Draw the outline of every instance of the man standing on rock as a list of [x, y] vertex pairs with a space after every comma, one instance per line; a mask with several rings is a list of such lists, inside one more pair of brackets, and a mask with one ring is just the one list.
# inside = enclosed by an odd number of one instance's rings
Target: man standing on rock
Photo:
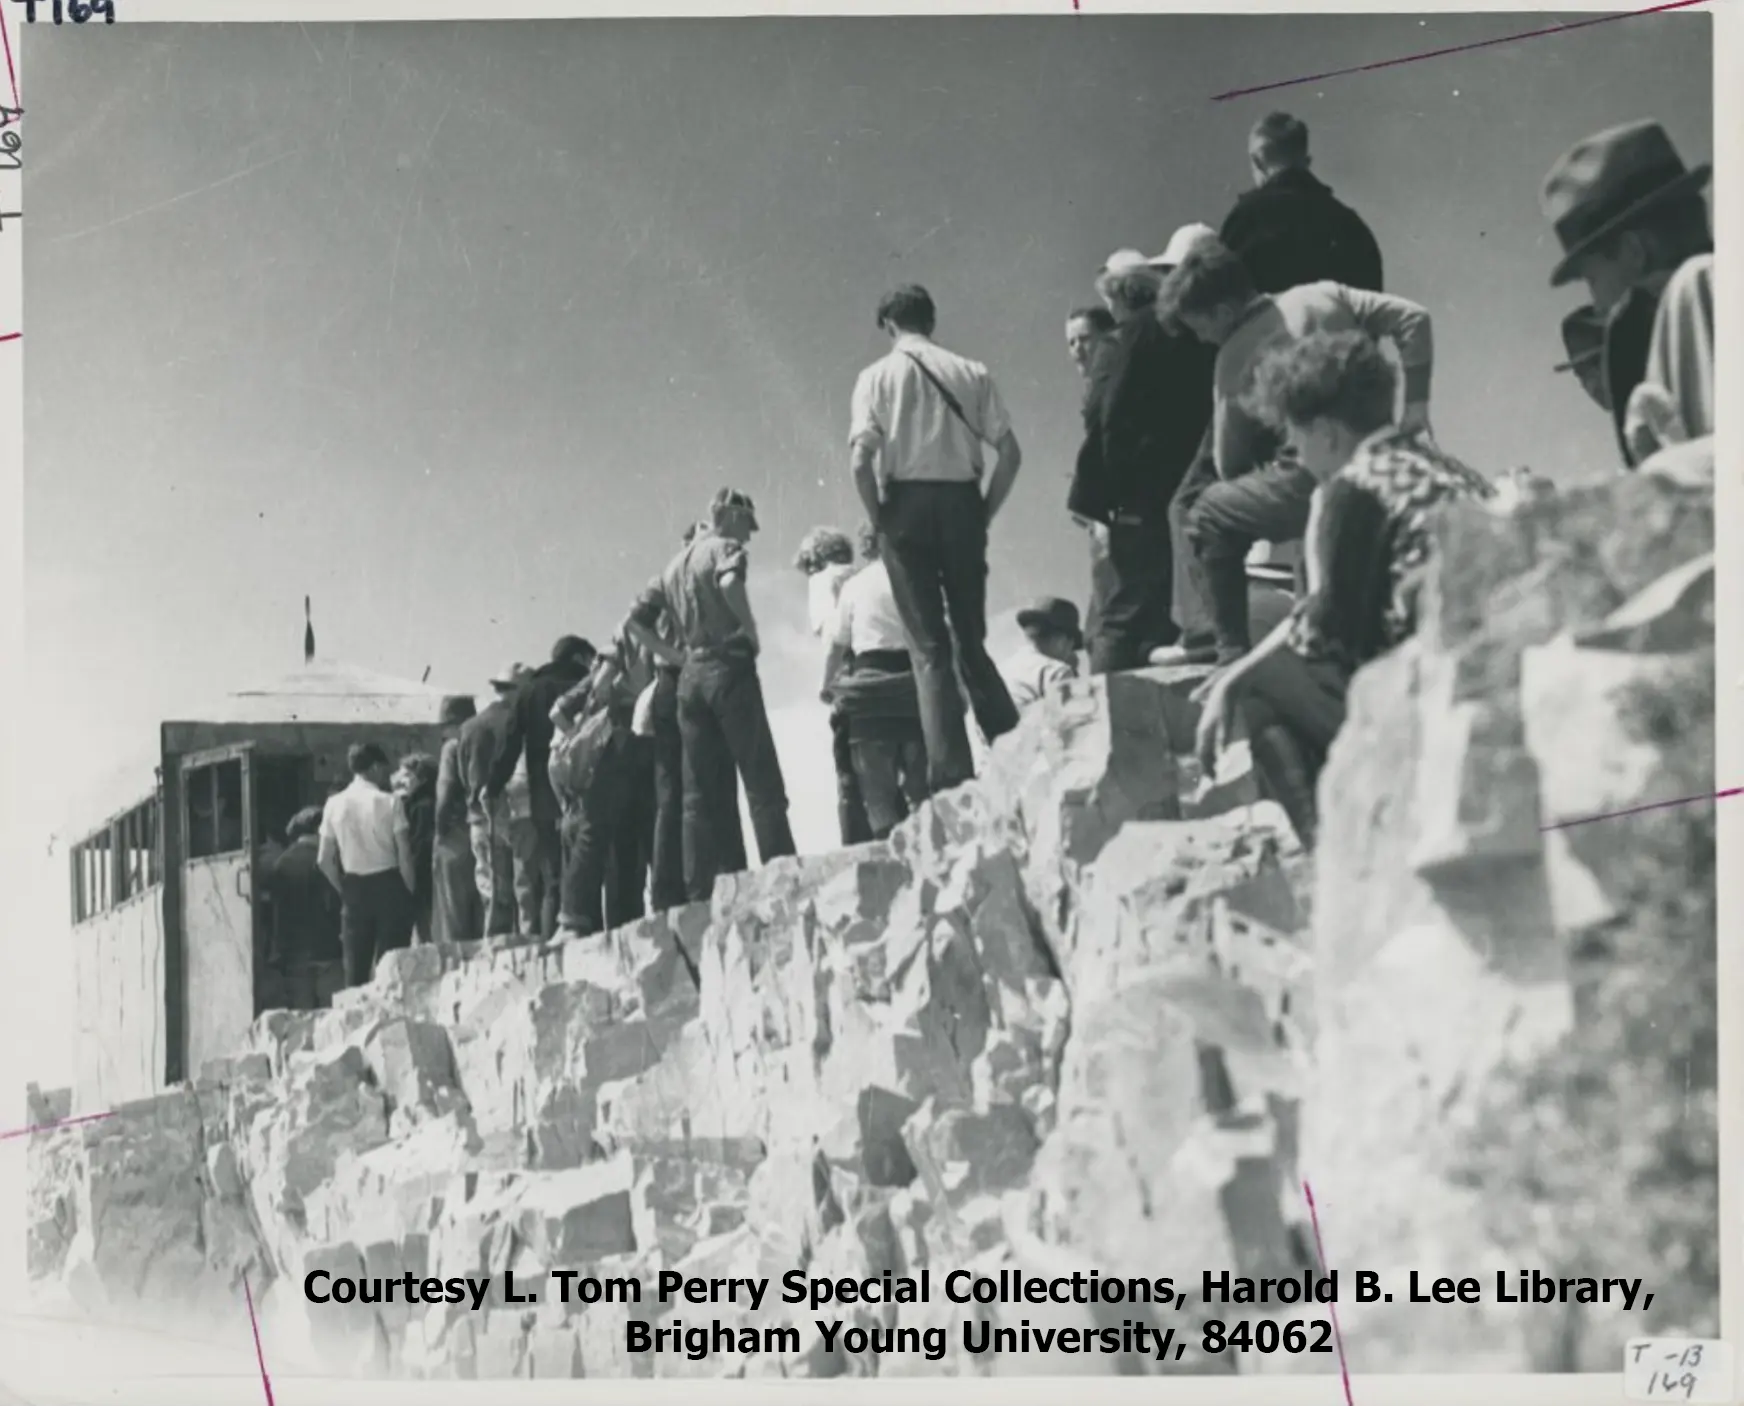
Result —
[[1713, 243], [1707, 207], [1702, 192], [1712, 173], [1710, 164], [1687, 168], [1664, 128], [1658, 122], [1642, 121], [1604, 130], [1577, 143], [1560, 157], [1542, 182], [1541, 207], [1564, 252], [1550, 279], [1555, 287], [1579, 280], [1586, 283], [1596, 312], [1604, 319], [1602, 377], [1624, 465], [1634, 469], [1641, 458], [1625, 434], [1630, 397], [1645, 376], [1659, 304], [1673, 278], [1685, 264], [1705, 260], [1711, 270]]
[[[717, 829], [728, 792], [727, 780], [736, 770], [743, 783], [761, 862], [796, 853], [788, 818], [788, 801], [758, 675], [759, 636], [748, 598], [746, 543], [759, 526], [750, 496], [725, 488], [714, 495], [707, 532], [699, 532], [639, 597], [625, 625], [626, 632], [655, 657], [679, 665], [678, 705], [683, 751], [683, 835], [687, 890], [692, 901], [708, 901], [722, 866]], [[652, 628], [664, 610], [676, 625], [677, 647], [662, 641]]]
[[341, 899], [341, 941], [347, 986], [362, 985], [371, 979], [380, 954], [410, 944], [414, 917], [415, 860], [406, 814], [391, 791], [389, 758], [378, 744], [366, 743], [351, 746], [347, 762], [353, 778], [346, 788], [326, 801], [319, 831], [318, 865]]
[[[946, 350], [931, 340], [937, 316], [931, 295], [919, 285], [904, 285], [883, 296], [877, 308], [877, 327], [892, 341], [890, 352], [860, 373], [853, 392], [850, 437], [852, 474], [869, 522], [880, 534], [880, 546], [913, 657], [933, 792], [951, 788], [973, 777], [974, 766], [957, 676], [988, 742], [1014, 728], [1018, 713], [985, 646], [988, 530], [1014, 485], [1023, 456], [998, 390], [986, 366]], [[983, 490], [984, 446], [993, 446], [996, 463]]]
[[[548, 775], [548, 760], [554, 730], [550, 714], [559, 697], [586, 676], [596, 657], [595, 647], [585, 639], [566, 635], [554, 643], [550, 662], [535, 671], [517, 691], [505, 731], [504, 744], [487, 779], [486, 802], [505, 793], [521, 760], [525, 762], [528, 799], [535, 842], [536, 905], [537, 925], [530, 933], [548, 941], [555, 936], [560, 899], [561, 869], [560, 807]], [[523, 912], [524, 921], [535, 915]]]
[[484, 936], [493, 938], [515, 932], [514, 855], [506, 796], [487, 802], [483, 793], [497, 757], [506, 746], [514, 693], [531, 671], [518, 662], [501, 670], [489, 680], [496, 697], [463, 725], [457, 738], [456, 767], [467, 810], [467, 821], [475, 862], [475, 881], [484, 915]]
[[1003, 663], [1002, 669], [1013, 699], [1022, 712], [1056, 685], [1078, 676], [1077, 656], [1084, 645], [1077, 608], [1071, 601], [1045, 596], [1017, 614], [1016, 620], [1026, 639], [1025, 646]]

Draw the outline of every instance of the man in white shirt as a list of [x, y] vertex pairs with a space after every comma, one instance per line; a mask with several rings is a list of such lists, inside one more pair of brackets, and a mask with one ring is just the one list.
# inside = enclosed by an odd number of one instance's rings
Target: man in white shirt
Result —
[[[913, 667], [934, 792], [958, 785], [975, 773], [957, 675], [982, 732], [991, 740], [1016, 726], [1016, 709], [985, 646], [988, 527], [1011, 491], [1022, 457], [1006, 408], [986, 366], [949, 352], [931, 340], [937, 314], [926, 289], [907, 284], [885, 295], [877, 309], [877, 325], [893, 342], [890, 352], [861, 373], [853, 390], [850, 440], [852, 473], [869, 521], [878, 531], [891, 586], [913, 653]], [[983, 489], [985, 446], [993, 446], [996, 461]]]
[[380, 745], [365, 743], [351, 746], [347, 761], [354, 778], [346, 788], [328, 799], [322, 813], [317, 861], [322, 873], [341, 896], [341, 938], [347, 986], [362, 985], [372, 978], [377, 957], [386, 951], [410, 944], [413, 922], [414, 861], [407, 813], [390, 791], [390, 762]]
[[851, 760], [872, 838], [881, 840], [929, 794], [926, 744], [921, 725], [920, 704], [904, 627], [875, 532], [866, 528], [860, 545], [867, 564], [845, 582], [838, 597], [825, 687], [846, 725]]
[[1078, 676], [1077, 657], [1084, 644], [1079, 612], [1071, 601], [1045, 596], [1017, 614], [1017, 622], [1027, 638], [1025, 646], [1007, 659], [1001, 668], [1014, 702], [1021, 712], [1057, 684]]

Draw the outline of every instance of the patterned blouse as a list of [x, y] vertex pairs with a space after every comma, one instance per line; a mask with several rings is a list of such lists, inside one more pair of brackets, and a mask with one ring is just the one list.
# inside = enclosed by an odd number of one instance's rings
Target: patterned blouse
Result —
[[1298, 603], [1290, 625], [1289, 645], [1304, 658], [1329, 660], [1355, 670], [1409, 638], [1415, 632], [1417, 596], [1431, 548], [1433, 511], [1449, 502], [1490, 498], [1495, 490], [1485, 477], [1436, 448], [1426, 436], [1394, 428], [1372, 435], [1360, 445], [1349, 462], [1322, 490], [1318, 529], [1308, 549], [1317, 565], [1318, 589]]

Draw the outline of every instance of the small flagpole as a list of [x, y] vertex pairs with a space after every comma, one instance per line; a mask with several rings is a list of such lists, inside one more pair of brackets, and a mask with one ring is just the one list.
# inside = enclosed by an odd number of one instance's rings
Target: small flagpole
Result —
[[312, 624], [310, 596], [305, 595], [305, 631], [303, 647], [305, 666], [313, 662], [316, 650], [316, 644]]

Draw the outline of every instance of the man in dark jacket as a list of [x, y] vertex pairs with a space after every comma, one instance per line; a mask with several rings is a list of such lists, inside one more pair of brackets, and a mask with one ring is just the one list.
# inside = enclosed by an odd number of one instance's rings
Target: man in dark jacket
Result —
[[1249, 157], [1256, 188], [1240, 196], [1220, 231], [1222, 242], [1241, 257], [1260, 293], [1277, 293], [1302, 284], [1328, 280], [1367, 291], [1382, 292], [1382, 257], [1372, 232], [1358, 214], [1335, 198], [1331, 189], [1311, 173], [1307, 127], [1299, 118], [1277, 111], [1260, 120], [1249, 134]]
[[475, 879], [484, 916], [484, 936], [493, 938], [514, 933], [516, 925], [514, 858], [509, 817], [503, 796], [488, 803], [483, 797], [498, 757], [506, 747], [515, 691], [532, 673], [524, 664], [516, 663], [499, 671], [489, 681], [496, 695], [479, 713], [462, 725], [458, 736], [457, 767], [475, 861]]
[[549, 941], [557, 930], [561, 875], [560, 807], [549, 778], [548, 761], [554, 730], [550, 712], [560, 697], [588, 675], [597, 653], [591, 642], [574, 636], [563, 636], [554, 644], [550, 663], [535, 670], [517, 692], [503, 732], [503, 744], [486, 779], [485, 798], [487, 805], [503, 794], [521, 757], [525, 754], [531, 814], [535, 832], [539, 892], [540, 936]]
[[1213, 352], [1189, 335], [1159, 322], [1154, 310], [1161, 277], [1142, 254], [1125, 250], [1111, 257], [1096, 284], [1118, 325], [1098, 349], [1084, 410], [1085, 432], [1067, 505], [1074, 514], [1102, 526], [1107, 558], [1093, 583], [1095, 632], [1089, 643], [1091, 672], [1100, 673], [1143, 667], [1153, 649], [1173, 643], [1178, 633], [1172, 617], [1173, 567], [1168, 507], [1194, 456], [1210, 416]]

